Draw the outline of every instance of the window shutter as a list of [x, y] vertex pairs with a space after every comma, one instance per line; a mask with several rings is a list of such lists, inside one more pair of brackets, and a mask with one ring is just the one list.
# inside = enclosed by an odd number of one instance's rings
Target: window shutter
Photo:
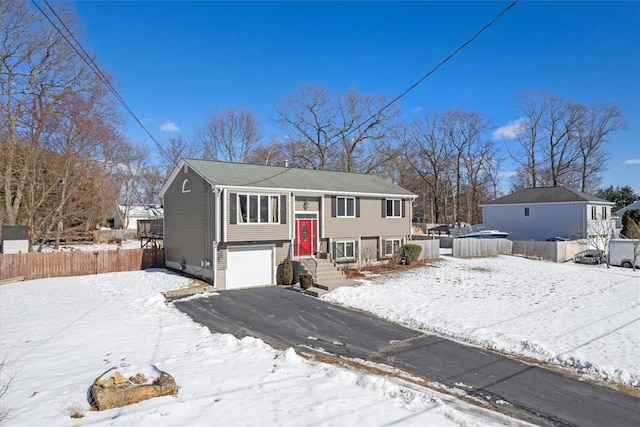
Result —
[[332, 258], [335, 260], [337, 257], [337, 246], [336, 242], [332, 242], [331, 248], [332, 252]]
[[401, 215], [404, 219], [406, 217], [405, 200], [403, 200], [401, 199]]
[[337, 201], [336, 196], [332, 196], [331, 199], [331, 215], [332, 217], [336, 217], [337, 215]]
[[386, 218], [386, 199], [382, 199], [381, 201], [382, 203], [382, 207], [381, 214], [382, 218]]
[[280, 198], [280, 224], [286, 224], [287, 222], [287, 196], [285, 195], [281, 195]]
[[230, 224], [237, 224], [237, 193], [231, 193], [229, 194], [230, 200]]
[[361, 198], [357, 197], [355, 199], [355, 215], [356, 217], [360, 217], [360, 199]]

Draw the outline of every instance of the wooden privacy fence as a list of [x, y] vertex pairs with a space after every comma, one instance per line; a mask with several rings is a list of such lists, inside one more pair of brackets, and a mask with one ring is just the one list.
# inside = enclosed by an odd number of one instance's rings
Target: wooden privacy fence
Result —
[[513, 255], [519, 255], [531, 258], [536, 258], [548, 260], [556, 262], [564, 262], [573, 259], [575, 255], [587, 249], [587, 244], [579, 241], [560, 241], [556, 242], [536, 241], [514, 241], [512, 251]]
[[421, 246], [422, 250], [419, 259], [436, 259], [440, 257], [439, 251], [440, 247], [440, 244], [439, 240], [414, 240], [407, 242], [416, 245]]
[[468, 258], [494, 256], [500, 254], [511, 255], [512, 251], [512, 242], [507, 239], [499, 238], [493, 239], [459, 238], [453, 240], [452, 256], [458, 258]]
[[149, 249], [137, 249], [102, 251], [42, 252], [38, 253], [0, 254], [0, 280], [23, 276], [28, 280], [51, 277], [63, 277], [126, 271], [133, 271], [151, 268], [157, 268], [165, 266], [163, 249], [153, 248]]

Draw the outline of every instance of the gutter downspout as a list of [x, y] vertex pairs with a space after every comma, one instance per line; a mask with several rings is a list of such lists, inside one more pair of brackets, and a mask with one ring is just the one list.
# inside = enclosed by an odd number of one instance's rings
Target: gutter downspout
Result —
[[215, 225], [214, 227], [215, 231], [215, 235], [214, 239], [212, 243], [213, 247], [212, 267], [213, 269], [212, 274], [212, 278], [215, 287], [217, 284], [217, 262], [218, 248], [220, 240], [221, 224], [222, 214], [221, 216], [222, 209], [220, 205], [220, 197], [222, 190], [218, 188], [213, 188], [214, 192], [214, 215]]

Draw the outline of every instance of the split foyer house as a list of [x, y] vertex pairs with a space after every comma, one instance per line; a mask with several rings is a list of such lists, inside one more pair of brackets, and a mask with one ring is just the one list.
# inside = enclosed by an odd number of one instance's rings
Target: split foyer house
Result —
[[573, 239], [581, 239], [593, 234], [610, 233], [613, 229], [611, 208], [615, 204], [603, 199], [562, 186], [529, 188], [494, 200], [482, 205], [483, 211], [483, 221], [486, 227], [511, 233], [508, 237], [512, 240], [532, 240], [543, 241], [550, 238], [561, 237]]
[[182, 159], [172, 172], [161, 192], [164, 203], [164, 241], [166, 265], [214, 284], [219, 290], [275, 284], [278, 264], [286, 258], [295, 259], [326, 257], [353, 265], [361, 265], [392, 256], [411, 235], [411, 207], [415, 194], [373, 175], [186, 159]]

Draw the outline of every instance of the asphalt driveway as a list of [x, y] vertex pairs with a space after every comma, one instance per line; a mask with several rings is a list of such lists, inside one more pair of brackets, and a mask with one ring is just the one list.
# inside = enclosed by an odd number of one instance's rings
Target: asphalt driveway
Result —
[[290, 347], [312, 351], [322, 351], [345, 357], [362, 359], [385, 364], [419, 375], [448, 386], [466, 390], [467, 394], [484, 400], [492, 405], [498, 404], [501, 410], [515, 417], [540, 425], [585, 426], [609, 426], [636, 425], [640, 417], [640, 399], [607, 388], [576, 380], [542, 368], [525, 364], [490, 352], [405, 328], [379, 319], [365, 313], [338, 306], [295, 292], [273, 286], [246, 290], [224, 291], [218, 295], [185, 301], [174, 301], [176, 307], [214, 332], [228, 333], [240, 338], [246, 336], [256, 337], [277, 348], [284, 349]]

